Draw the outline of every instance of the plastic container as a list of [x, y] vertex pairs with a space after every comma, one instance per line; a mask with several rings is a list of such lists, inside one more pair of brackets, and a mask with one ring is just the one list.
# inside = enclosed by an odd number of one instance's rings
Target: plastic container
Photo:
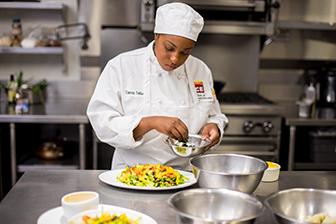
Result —
[[310, 117], [311, 112], [311, 108], [312, 108], [311, 104], [308, 103], [304, 101], [297, 101], [296, 103], [298, 106], [298, 116], [303, 118], [307, 118]]
[[266, 162], [268, 166], [268, 167], [265, 171], [261, 181], [264, 182], [273, 182], [278, 180], [279, 179], [280, 169], [282, 167], [278, 164], [273, 162], [267, 161]]

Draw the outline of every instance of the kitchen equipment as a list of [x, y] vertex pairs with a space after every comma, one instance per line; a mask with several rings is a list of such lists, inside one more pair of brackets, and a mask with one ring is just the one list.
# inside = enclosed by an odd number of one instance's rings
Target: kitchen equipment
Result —
[[180, 142], [177, 140], [168, 137], [166, 141], [169, 145], [174, 153], [182, 157], [190, 157], [198, 155], [203, 153], [206, 148], [211, 142], [207, 139], [203, 139], [202, 136], [198, 135], [190, 135], [188, 136], [188, 140], [186, 143]]
[[220, 103], [221, 111], [229, 118], [229, 123], [225, 130], [225, 133], [221, 142], [218, 146], [211, 150], [214, 153], [229, 153], [249, 155], [260, 158], [264, 160], [278, 162], [279, 158], [279, 150], [281, 131], [281, 120], [280, 111], [281, 109], [278, 105], [254, 92], [224, 92], [216, 96]]
[[171, 196], [168, 201], [169, 206], [176, 212], [177, 222], [187, 224], [195, 223], [200, 224], [227, 224], [232, 223], [236, 224], [245, 223], [243, 224], [252, 223], [263, 212], [264, 208], [263, 204], [254, 197], [245, 193], [223, 189], [191, 189], [178, 192]]
[[318, 105], [321, 107], [335, 107], [336, 103], [336, 69], [322, 69], [320, 73], [319, 82], [319, 84]]
[[[205, 21], [205, 25], [202, 31], [203, 33], [228, 34], [255, 35], [271, 35], [274, 31], [274, 24], [279, 6], [279, 1], [275, 0], [270, 1], [266, 0], [229, 0], [231, 1], [223, 0], [210, 1], [188, 0], [179, 0], [178, 2], [184, 2], [192, 7], [201, 14]], [[154, 26], [154, 18], [156, 9], [161, 6], [170, 2], [176, 2], [175, 0], [143, 0], [141, 7], [141, 18], [140, 29], [144, 31], [152, 31]]]
[[328, 107], [319, 107], [317, 108], [316, 109], [316, 115], [318, 118], [327, 119], [335, 119], [336, 117], [336, 108]]
[[53, 160], [60, 159], [64, 157], [64, 148], [54, 142], [44, 142], [36, 151], [36, 155], [42, 159], [49, 160]]
[[198, 186], [206, 188], [224, 188], [238, 191], [248, 193], [252, 193], [257, 187], [260, 182], [265, 171], [268, 165], [263, 161], [257, 158], [249, 156], [234, 154], [208, 154], [189, 159], [192, 167], [193, 172], [198, 180]]
[[61, 25], [56, 28], [56, 34], [57, 40], [62, 41], [70, 40], [74, 40], [78, 39], [82, 40], [82, 50], [86, 50], [88, 49], [88, 45], [87, 43], [91, 37], [88, 27], [86, 23], [75, 23], [73, 24], [67, 24]]
[[311, 131], [309, 134], [309, 151], [310, 159], [315, 162], [336, 162], [336, 132], [335, 128], [330, 130], [323, 130]]
[[266, 199], [265, 202], [266, 206], [269, 207], [278, 223], [283, 224], [308, 224], [310, 223], [302, 221], [308, 217], [320, 213], [325, 213], [331, 216], [336, 216], [336, 191], [327, 190], [311, 189], [299, 188], [295, 188], [277, 192]]

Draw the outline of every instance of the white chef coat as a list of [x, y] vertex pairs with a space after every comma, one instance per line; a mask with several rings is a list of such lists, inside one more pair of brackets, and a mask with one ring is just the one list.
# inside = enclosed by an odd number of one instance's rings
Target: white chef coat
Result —
[[153, 163], [159, 163], [163, 164], [177, 160], [179, 165], [186, 164], [188, 160], [179, 158], [174, 154], [165, 142], [167, 136], [154, 130], [149, 131], [138, 141], [134, 141], [133, 132], [143, 117], [155, 115], [179, 117], [187, 126], [190, 134], [198, 133], [203, 125], [207, 123], [216, 123], [221, 131], [221, 138], [227, 118], [221, 113], [219, 104], [214, 94], [212, 76], [208, 67], [200, 60], [190, 55], [184, 64], [172, 71], [168, 72], [162, 69], [154, 55], [153, 42], [146, 47], [121, 54], [110, 60], [107, 64], [98, 80], [97, 84], [87, 109], [87, 114], [93, 128], [99, 140], [115, 147], [112, 165], [112, 169], [121, 168], [138, 164]]

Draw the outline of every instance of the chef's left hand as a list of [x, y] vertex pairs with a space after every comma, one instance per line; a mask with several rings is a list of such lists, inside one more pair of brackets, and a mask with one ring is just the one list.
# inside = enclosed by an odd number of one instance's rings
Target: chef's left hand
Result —
[[206, 123], [201, 130], [201, 133], [200, 133], [202, 137], [211, 141], [210, 145], [206, 148], [206, 150], [210, 149], [210, 148], [218, 143], [220, 139], [220, 132], [218, 127], [217, 124], [213, 123]]

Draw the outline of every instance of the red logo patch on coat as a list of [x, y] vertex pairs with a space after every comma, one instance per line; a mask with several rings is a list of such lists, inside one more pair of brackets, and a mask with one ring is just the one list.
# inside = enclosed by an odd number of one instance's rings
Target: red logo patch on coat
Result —
[[195, 89], [196, 87], [196, 92], [199, 93], [204, 93], [204, 86], [202, 81], [200, 80], [195, 80], [194, 83]]

